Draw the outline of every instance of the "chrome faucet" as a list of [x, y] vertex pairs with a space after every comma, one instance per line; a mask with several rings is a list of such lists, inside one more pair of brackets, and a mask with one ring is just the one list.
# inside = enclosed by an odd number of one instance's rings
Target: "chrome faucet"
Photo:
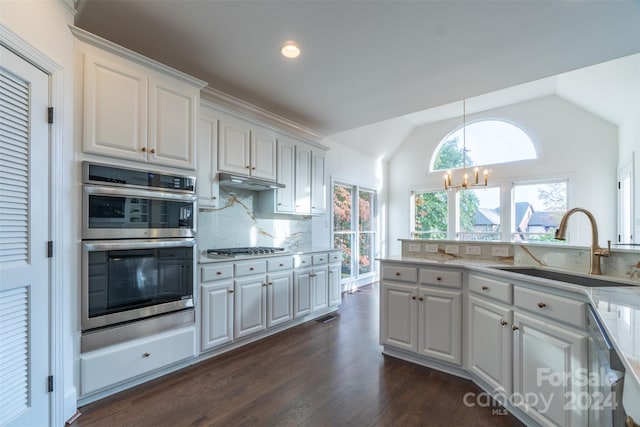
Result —
[[566, 212], [562, 218], [558, 227], [555, 233], [555, 239], [560, 240], [565, 240], [568, 218], [576, 212], [583, 212], [588, 218], [590, 222], [592, 230], [591, 259], [591, 264], [589, 274], [596, 275], [602, 275], [600, 264], [600, 257], [608, 257], [611, 253], [611, 241], [608, 239], [608, 249], [600, 248], [598, 244], [598, 232], [596, 220], [592, 213], [585, 209], [577, 207]]

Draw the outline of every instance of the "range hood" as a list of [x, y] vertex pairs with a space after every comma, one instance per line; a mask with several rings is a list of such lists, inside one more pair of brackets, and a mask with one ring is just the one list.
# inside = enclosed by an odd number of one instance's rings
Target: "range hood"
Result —
[[281, 189], [287, 187], [283, 184], [259, 178], [231, 174], [222, 172], [218, 174], [219, 184], [222, 187], [255, 191], [263, 191], [268, 190]]

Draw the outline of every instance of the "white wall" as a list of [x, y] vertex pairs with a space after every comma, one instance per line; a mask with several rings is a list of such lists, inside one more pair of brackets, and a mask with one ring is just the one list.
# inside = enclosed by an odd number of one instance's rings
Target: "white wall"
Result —
[[[570, 178], [569, 196], [571, 207], [579, 206], [592, 211], [599, 224], [601, 242], [607, 239], [614, 240], [616, 229], [616, 173], [618, 157], [618, 142], [617, 127], [557, 96], [549, 96], [509, 106], [472, 115], [467, 118], [467, 123], [483, 118], [499, 118], [516, 124], [525, 130], [537, 146], [539, 159], [511, 164], [490, 166], [489, 185], [500, 184], [509, 188], [513, 181], [532, 180], [546, 178]], [[407, 138], [389, 162], [389, 218], [393, 219], [389, 224], [390, 254], [400, 254], [400, 245], [396, 239], [409, 237], [409, 192], [413, 189], [442, 189], [442, 172], [427, 174], [432, 154], [441, 140], [460, 124], [460, 118], [420, 126]], [[570, 221], [571, 244], [585, 246], [591, 244], [591, 233], [585, 216], [578, 215]]]
[[[334, 247], [331, 238], [331, 218], [330, 214], [332, 201], [332, 182], [335, 180], [358, 185], [378, 191], [378, 212], [380, 218], [384, 218], [384, 211], [386, 204], [386, 163], [327, 138], [320, 142], [329, 149], [326, 154], [327, 200], [327, 215], [313, 218], [312, 243], [314, 247]], [[384, 254], [385, 247], [383, 241], [379, 253]]]
[[64, 352], [62, 356], [63, 378], [55, 378], [57, 393], [62, 393], [64, 398], [63, 408], [55, 408], [54, 425], [60, 425], [76, 412], [76, 390], [74, 384], [74, 361], [75, 335], [74, 326], [77, 314], [78, 264], [79, 256], [77, 243], [80, 238], [75, 226], [77, 221], [76, 208], [77, 199], [73, 170], [74, 146], [73, 142], [74, 60], [74, 40], [67, 25], [73, 24], [73, 12], [71, 3], [57, 0], [0, 0], [0, 20], [9, 30], [62, 68], [62, 72], [60, 86], [53, 88], [57, 104], [63, 108], [59, 108], [54, 112], [55, 122], [51, 130], [60, 144], [58, 152], [52, 153], [53, 158], [59, 160], [60, 180], [54, 194], [64, 207], [69, 207], [70, 212], [66, 212], [54, 226], [53, 232], [62, 237], [62, 241], [55, 241], [55, 247], [57, 252], [55, 261], [60, 268], [62, 281], [53, 283], [53, 290], [63, 294], [51, 296], [62, 301], [62, 307], [57, 307], [62, 319], [54, 319], [62, 328], [62, 335], [56, 337]]

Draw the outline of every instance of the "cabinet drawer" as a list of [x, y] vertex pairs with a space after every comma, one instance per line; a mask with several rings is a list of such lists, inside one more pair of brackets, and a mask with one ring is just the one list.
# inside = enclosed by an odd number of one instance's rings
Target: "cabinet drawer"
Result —
[[462, 273], [457, 271], [446, 271], [431, 269], [419, 269], [419, 283], [421, 284], [436, 285], [445, 287], [460, 288], [462, 287]]
[[310, 267], [312, 264], [312, 256], [310, 255], [297, 255], [295, 256], [294, 257], [294, 266], [295, 268], [306, 267]]
[[341, 252], [332, 252], [330, 253], [329, 254], [329, 263], [340, 263], [342, 260], [342, 256]]
[[223, 264], [215, 265], [209, 265], [201, 267], [201, 282], [206, 282], [230, 278], [233, 276], [233, 264]]
[[313, 265], [317, 265], [326, 264], [328, 261], [328, 255], [327, 253], [324, 253], [320, 254], [313, 254], [312, 257], [312, 261]]
[[417, 283], [417, 268], [413, 267], [405, 267], [393, 265], [384, 265], [382, 268], [382, 276], [383, 280], [389, 280], [396, 281]]
[[235, 276], [243, 276], [257, 274], [261, 274], [266, 273], [266, 260], [256, 260], [254, 261], [249, 261], [237, 263], [235, 265]]
[[512, 284], [487, 278], [471, 274], [469, 277], [469, 291], [498, 300], [508, 304], [512, 304]]
[[520, 287], [514, 287], [514, 304], [518, 307], [535, 313], [543, 316], [550, 317], [563, 322], [582, 328], [586, 328], [586, 311], [585, 304], [582, 302], [532, 289]]
[[82, 395], [122, 382], [190, 357], [195, 357], [195, 327], [186, 328], [168, 331], [158, 335], [120, 344], [91, 352], [82, 354], [80, 360]]
[[294, 268], [293, 267], [293, 257], [283, 257], [281, 258], [271, 258], [267, 260], [267, 271], [272, 272], [290, 269]]

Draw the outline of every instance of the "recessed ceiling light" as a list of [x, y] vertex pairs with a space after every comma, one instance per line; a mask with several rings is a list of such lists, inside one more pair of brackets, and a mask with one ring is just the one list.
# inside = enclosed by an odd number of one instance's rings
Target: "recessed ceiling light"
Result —
[[300, 54], [301, 53], [300, 49], [295, 42], [287, 42], [282, 46], [281, 50], [281, 54], [285, 57], [291, 59], [297, 58]]

